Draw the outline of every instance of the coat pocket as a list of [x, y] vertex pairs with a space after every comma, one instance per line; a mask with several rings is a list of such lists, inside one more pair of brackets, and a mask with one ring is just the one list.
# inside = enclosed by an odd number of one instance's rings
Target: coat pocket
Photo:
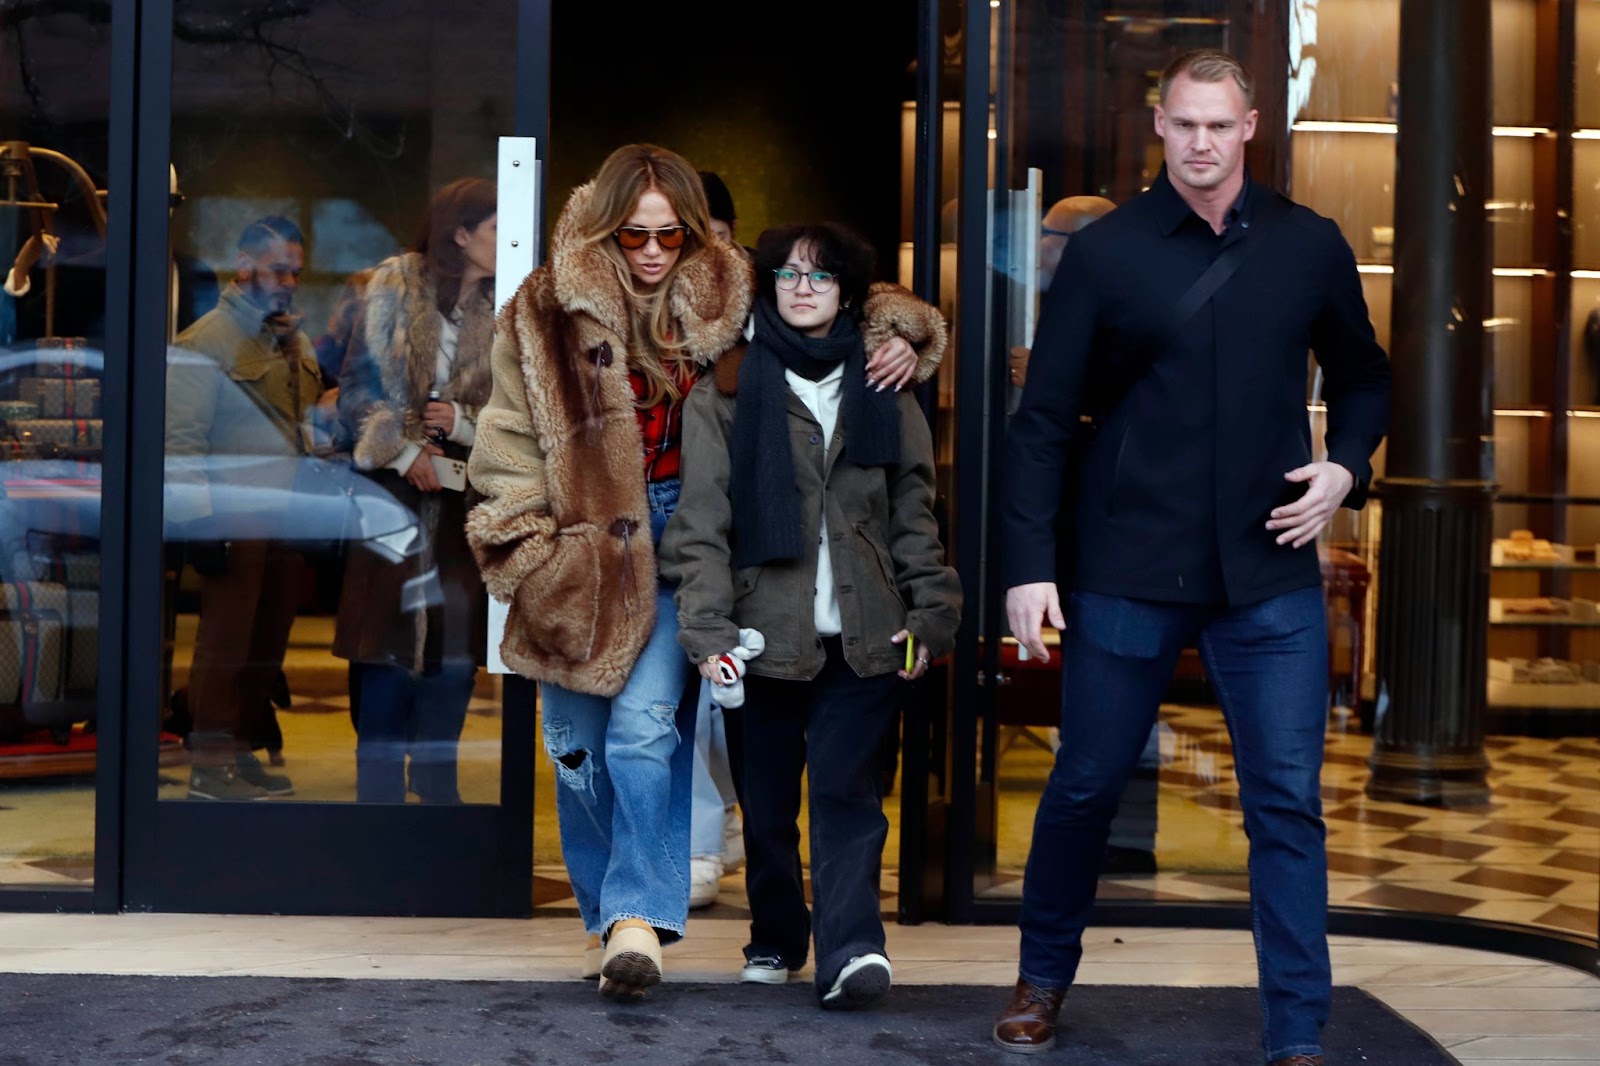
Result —
[[553, 539], [550, 556], [530, 573], [516, 593], [511, 610], [515, 641], [529, 654], [543, 658], [553, 657], [580, 664], [591, 659], [600, 608], [601, 574], [598, 539], [599, 531], [588, 522], [561, 529]]
[[[881, 579], [881, 589], [886, 596], [882, 602], [884, 611], [893, 613], [893, 624], [899, 629], [906, 616], [906, 606], [895, 577], [896, 570], [888, 549], [866, 524], [858, 524], [856, 530], [861, 539], [867, 544], [871, 556], [876, 558]], [[890, 619], [886, 618], [878, 619], [868, 618], [869, 624]], [[862, 573], [862, 583], [866, 583], [867, 573]], [[873, 603], [879, 598], [874, 595]]]

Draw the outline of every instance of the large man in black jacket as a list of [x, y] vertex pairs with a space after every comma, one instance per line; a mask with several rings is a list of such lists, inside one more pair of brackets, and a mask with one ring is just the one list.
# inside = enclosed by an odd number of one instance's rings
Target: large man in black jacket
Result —
[[[1005, 507], [1007, 611], [1011, 630], [1035, 657], [1049, 658], [1039, 632], [1044, 621], [1064, 631], [1062, 744], [1038, 811], [1025, 882], [1018, 987], [993, 1031], [1002, 1048], [1033, 1052], [1053, 1044], [1060, 1003], [1075, 974], [1110, 820], [1183, 646], [1197, 642], [1230, 728], [1246, 823], [1268, 1063], [1280, 1066], [1318, 1065], [1331, 988], [1326, 941], [1327, 874], [1319, 791], [1327, 685], [1326, 624], [1315, 538], [1340, 506], [1360, 506], [1389, 413], [1389, 366], [1370, 325], [1353, 256], [1334, 223], [1250, 180], [1242, 156], [1257, 124], [1250, 76], [1233, 56], [1209, 50], [1182, 55], [1163, 72], [1154, 120], [1167, 162], [1149, 190], [1074, 236], [1045, 301], [1023, 398], [1010, 424]], [[1308, 348], [1323, 366], [1328, 406], [1325, 460], [1314, 457], [1305, 402]], [[1219, 258], [1235, 265], [1214, 295], [1186, 316], [1178, 311]]]

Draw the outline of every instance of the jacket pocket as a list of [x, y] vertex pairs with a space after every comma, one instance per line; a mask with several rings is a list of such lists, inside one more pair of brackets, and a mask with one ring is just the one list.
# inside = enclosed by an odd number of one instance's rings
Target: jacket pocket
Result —
[[280, 358], [263, 356], [252, 352], [239, 359], [226, 370], [228, 376], [238, 382], [258, 382], [267, 376], [274, 364], [283, 362]]
[[532, 655], [583, 663], [591, 658], [600, 607], [599, 531], [592, 524], [584, 523], [561, 529], [552, 540], [550, 556], [522, 582], [511, 609], [511, 624], [517, 629], [518, 642]]
[[759, 566], [739, 568], [732, 573], [733, 602], [738, 602], [752, 593], [757, 586], [763, 567]]
[[897, 610], [897, 619], [903, 620], [906, 613], [906, 606], [895, 577], [895, 568], [888, 549], [870, 529], [866, 524], [857, 524], [856, 530], [860, 537], [865, 541], [876, 558], [883, 581], [883, 588], [889, 593]]

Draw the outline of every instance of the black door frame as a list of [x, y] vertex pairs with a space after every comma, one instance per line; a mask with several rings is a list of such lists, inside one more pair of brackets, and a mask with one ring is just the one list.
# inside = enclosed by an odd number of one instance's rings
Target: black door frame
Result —
[[[107, 354], [103, 395], [105, 438], [102, 508], [103, 571], [94, 884], [92, 892], [20, 891], [0, 894], [6, 909], [213, 911], [244, 913], [393, 914], [524, 917], [532, 912], [534, 685], [507, 675], [503, 701], [500, 805], [438, 808], [286, 803], [248, 805], [161, 803], [156, 800], [161, 685], [162, 519], [160, 507], [163, 476], [167, 283], [168, 209], [173, 43], [173, 0], [130, 0], [113, 6], [109, 176], [113, 207], [107, 249]], [[514, 134], [536, 137], [540, 160], [548, 157], [551, 0], [517, 0]], [[420, 876], [414, 855], [429, 856]]]

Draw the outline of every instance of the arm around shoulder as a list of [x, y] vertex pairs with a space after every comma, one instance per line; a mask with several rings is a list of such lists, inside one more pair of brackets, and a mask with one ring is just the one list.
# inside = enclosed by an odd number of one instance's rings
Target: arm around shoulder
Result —
[[948, 345], [948, 331], [946, 322], [939, 310], [902, 286], [882, 282], [871, 285], [865, 306], [862, 333], [866, 351], [870, 354], [891, 337], [898, 336], [911, 345], [918, 357], [912, 380], [917, 383], [929, 380], [937, 370]]

